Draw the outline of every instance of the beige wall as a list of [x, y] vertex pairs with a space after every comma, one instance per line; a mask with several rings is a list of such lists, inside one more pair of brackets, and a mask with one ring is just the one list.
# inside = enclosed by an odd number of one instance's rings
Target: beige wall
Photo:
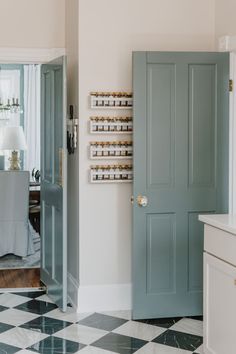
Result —
[[[78, 193], [78, 170], [79, 166], [78, 155], [78, 149], [74, 155], [69, 155], [68, 160], [68, 238], [68, 271], [70, 275], [77, 284], [78, 286], [79, 276], [79, 246], [78, 223], [78, 218], [79, 214], [78, 209], [78, 202], [79, 198]], [[78, 117], [78, 0], [66, 0], [66, 23], [65, 27], [66, 39], [67, 68], [68, 106], [72, 104], [75, 108], [75, 113]], [[72, 282], [69, 282], [69, 293], [72, 298], [75, 295], [70, 287]]]
[[[90, 111], [88, 104], [88, 95], [91, 90], [128, 90], [132, 89], [131, 79], [132, 51], [139, 50], [214, 50], [214, 0], [121, 0], [117, 1], [105, 0], [80, 0], [79, 17], [79, 73], [80, 77], [79, 88], [80, 137], [80, 227], [80, 286], [112, 284], [127, 284], [131, 282], [131, 210], [130, 197], [132, 192], [130, 184], [98, 185], [88, 184], [88, 172], [91, 162], [88, 158], [88, 142], [96, 138], [88, 133], [88, 123], [90, 115], [107, 113], [106, 111], [102, 112]], [[115, 114], [121, 112], [111, 112]]]
[[235, 36], [236, 34], [236, 22], [235, 18], [236, 10], [236, 1], [234, 0], [215, 0], [215, 25], [216, 45], [218, 41], [218, 38], [222, 36], [227, 35]]
[[0, 0], [0, 47], [21, 47], [44, 48], [65, 47], [65, 0]]

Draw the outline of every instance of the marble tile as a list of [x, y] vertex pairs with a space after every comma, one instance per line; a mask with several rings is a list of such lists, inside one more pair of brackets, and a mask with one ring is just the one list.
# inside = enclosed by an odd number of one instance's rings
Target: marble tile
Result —
[[58, 337], [73, 341], [79, 342], [88, 345], [96, 341], [107, 334], [109, 332], [95, 328], [85, 326], [77, 324], [74, 324], [56, 333], [55, 336]]
[[3, 343], [24, 349], [46, 338], [48, 336], [39, 332], [32, 331], [25, 329], [16, 327], [14, 328], [1, 334], [0, 335], [0, 343]]
[[114, 333], [110, 333], [108, 334], [92, 344], [92, 346], [96, 347], [113, 352], [121, 354], [130, 354], [134, 353], [139, 349], [144, 346], [147, 342], [140, 339], [130, 337], [121, 335]]
[[5, 293], [0, 295], [0, 305], [10, 308], [17, 306], [26, 302], [30, 300], [28, 297], [24, 296], [17, 295], [9, 293]]
[[36, 343], [27, 349], [43, 354], [72, 354], [76, 353], [85, 346], [82, 344], [78, 343], [51, 336], [37, 343]]
[[35, 300], [31, 300], [26, 303], [18, 306], [15, 308], [17, 309], [41, 315], [45, 314], [50, 311], [58, 307], [55, 304], [47, 302]]
[[113, 331], [115, 333], [116, 333], [136, 338], [142, 339], [147, 341], [151, 341], [152, 340], [161, 334], [166, 331], [166, 328], [163, 328], [146, 324], [138, 322], [133, 321], [129, 321], [124, 324]]
[[0, 333], [2, 333], [10, 329], [14, 328], [14, 326], [8, 324], [2, 323], [0, 321]]
[[4, 323], [14, 326], [19, 326], [34, 319], [38, 317], [38, 315], [31, 313], [22, 311], [15, 309], [10, 309], [0, 313], [0, 320], [3, 324]]
[[203, 322], [189, 318], [183, 318], [170, 328], [171, 330], [175, 330], [181, 332], [187, 333], [199, 336], [203, 336]]
[[20, 326], [21, 328], [25, 328], [33, 331], [40, 332], [51, 335], [71, 325], [71, 323], [69, 322], [63, 321], [56, 319], [49, 318], [42, 316], [41, 316], [37, 318]]
[[203, 347], [203, 345], [199, 346], [201, 347], [198, 347], [194, 353], [197, 354], [204, 354]]
[[2, 312], [8, 309], [10, 307], [1, 306], [0, 304], [0, 312]]
[[203, 341], [202, 337], [180, 332], [174, 331], [169, 329], [166, 331], [158, 337], [153, 340], [153, 342], [166, 345], [169, 346], [187, 350], [191, 351], [195, 351], [202, 343]]
[[59, 310], [60, 309], [55, 309], [45, 314], [44, 316], [47, 317], [58, 319], [59, 319], [73, 323], [75, 323], [91, 315], [93, 313], [80, 313], [82, 314], [75, 312], [74, 308], [68, 307], [67, 310], [68, 311], [64, 313]]
[[45, 291], [44, 291], [38, 290], [40, 291], [34, 291], [18, 292], [13, 293], [16, 295], [27, 297], [32, 299], [39, 298], [37, 297], [41, 296], [45, 294]]
[[174, 318], [169, 318], [151, 319], [141, 320], [137, 320], [135, 321], [140, 322], [148, 324], [165, 328], [168, 328], [172, 326], [176, 323], [181, 319], [181, 317], [178, 317]]
[[203, 321], [203, 316], [188, 316], [185, 318], [189, 318], [194, 319], [199, 321]]
[[127, 322], [126, 320], [117, 318], [110, 316], [105, 315], [98, 313], [96, 313], [78, 322], [79, 324], [87, 326], [105, 330], [107, 331], [111, 331], [118, 327]]
[[0, 354], [10, 354], [19, 353], [20, 348], [19, 348], [9, 345], [0, 342]]
[[193, 352], [191, 351], [187, 351], [185, 350], [164, 345], [151, 342], [147, 344], [135, 353], [136, 354], [189, 354]]
[[122, 310], [124, 311], [107, 311], [103, 312], [103, 311], [100, 313], [107, 315], [123, 319], [130, 320], [132, 316], [131, 311], [127, 310]]
[[[19, 354], [35, 354], [35, 352], [25, 349], [22, 350], [16, 353]], [[0, 353], [1, 354], [1, 351]]]
[[77, 353], [80, 354], [117, 354], [117, 353], [106, 350], [100, 349], [101, 348], [97, 348], [90, 346], [86, 346], [86, 347], [82, 349], [82, 350]]
[[37, 297], [37, 300], [46, 302], [50, 303], [54, 303], [52, 299], [46, 294], [42, 294], [44, 295], [39, 295], [41, 296]]

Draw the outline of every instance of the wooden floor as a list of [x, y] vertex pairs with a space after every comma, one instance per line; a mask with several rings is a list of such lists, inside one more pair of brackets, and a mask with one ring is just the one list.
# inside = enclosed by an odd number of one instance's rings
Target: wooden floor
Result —
[[35, 287], [39, 287], [41, 286], [40, 277], [40, 269], [36, 268], [32, 269], [18, 269], [4, 270], [0, 270], [0, 288], [24, 288]]

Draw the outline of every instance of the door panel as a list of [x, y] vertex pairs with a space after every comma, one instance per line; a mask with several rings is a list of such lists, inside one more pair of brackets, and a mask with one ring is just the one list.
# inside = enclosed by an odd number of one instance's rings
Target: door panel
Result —
[[[168, 293], [173, 292], [175, 288], [174, 269], [174, 262], [176, 250], [175, 243], [176, 245], [175, 215], [171, 214], [163, 214], [155, 215], [147, 215], [148, 224], [147, 231], [147, 260], [148, 258], [147, 271], [148, 276], [147, 283], [147, 294]], [[166, 277], [162, 277], [162, 272], [164, 268], [166, 272]]]
[[134, 200], [140, 195], [148, 196], [148, 205], [142, 208], [135, 202], [133, 207], [133, 318], [143, 318], [202, 315], [202, 274], [203, 228], [197, 218], [199, 213], [227, 212], [228, 196], [228, 119], [229, 101], [228, 97], [229, 57], [228, 53], [180, 53], [138, 52], [134, 54], [133, 70], [134, 110], [134, 184], [133, 188]]
[[41, 229], [42, 247], [42, 256], [41, 279], [47, 287], [48, 294], [59, 307], [61, 310], [65, 311], [67, 307], [67, 182], [66, 178], [67, 174], [66, 137], [66, 95], [65, 58], [59, 58], [52, 62], [42, 66], [41, 84], [42, 88], [41, 117], [41, 127], [42, 131], [41, 136], [42, 157], [41, 166], [41, 201], [42, 211], [41, 215], [42, 225]]
[[[148, 142], [148, 153], [150, 157], [147, 161], [148, 177], [150, 188], [166, 187], [167, 188], [172, 186], [174, 177], [174, 145], [173, 141], [175, 122], [175, 70], [175, 65], [163, 65], [165, 64], [155, 65], [152, 64], [147, 66], [148, 74], [148, 82], [147, 93], [148, 101], [147, 122], [149, 138]], [[163, 149], [165, 152], [165, 156], [163, 156]], [[158, 115], [155, 114], [158, 110]]]
[[203, 249], [204, 231], [204, 227], [203, 223], [199, 223], [198, 218], [199, 214], [203, 212], [199, 211], [197, 212], [192, 212], [188, 213], [188, 227], [189, 225], [188, 234], [188, 262], [189, 266], [188, 279], [188, 291], [203, 291], [203, 281], [202, 277], [203, 271]]
[[217, 71], [215, 65], [189, 65], [189, 180], [190, 186], [200, 186], [213, 187], [215, 178], [215, 132], [217, 116], [216, 113], [216, 94]]

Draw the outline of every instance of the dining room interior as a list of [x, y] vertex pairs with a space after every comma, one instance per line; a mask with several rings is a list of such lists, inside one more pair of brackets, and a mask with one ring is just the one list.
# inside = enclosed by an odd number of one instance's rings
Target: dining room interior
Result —
[[[5, 202], [0, 204], [0, 269], [1, 287], [11, 287], [11, 283], [20, 278], [19, 287], [32, 286], [39, 283], [40, 255], [40, 248], [41, 244], [40, 237], [40, 64], [0, 64], [0, 191], [1, 199]], [[22, 274], [27, 274], [25, 281], [23, 279]]]

